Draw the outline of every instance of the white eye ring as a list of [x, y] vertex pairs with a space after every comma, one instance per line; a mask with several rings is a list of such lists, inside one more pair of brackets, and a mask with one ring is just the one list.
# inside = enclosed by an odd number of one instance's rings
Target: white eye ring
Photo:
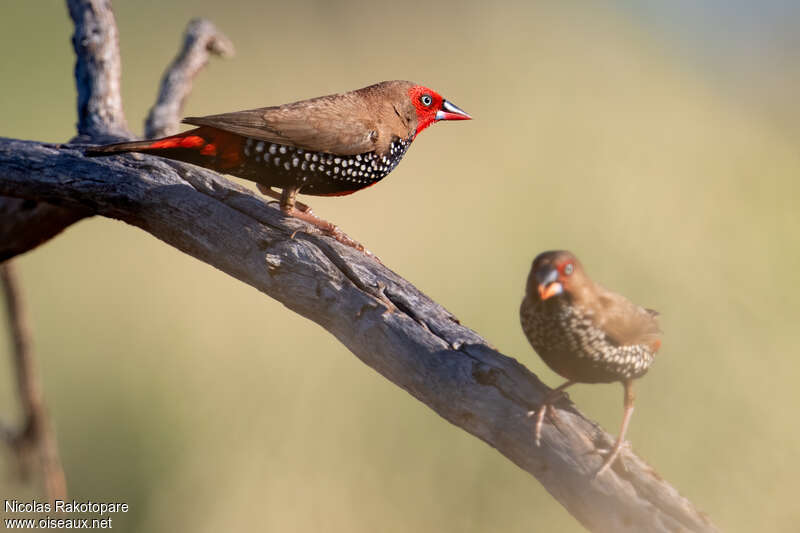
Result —
[[568, 276], [572, 274], [574, 270], [574, 267], [572, 263], [568, 263], [564, 268], [564, 274]]
[[433, 101], [431, 96], [427, 94], [425, 94], [421, 96], [420, 100], [423, 105], [427, 107], [431, 105]]

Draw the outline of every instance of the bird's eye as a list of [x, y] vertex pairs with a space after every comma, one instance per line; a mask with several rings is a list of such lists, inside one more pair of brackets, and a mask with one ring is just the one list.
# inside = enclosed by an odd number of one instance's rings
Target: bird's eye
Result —
[[433, 100], [431, 96], [427, 94], [423, 94], [420, 98], [420, 102], [425, 106], [427, 107], [431, 105], [433, 101]]
[[572, 263], [568, 263], [564, 268], [564, 274], [568, 276], [572, 274], [574, 270], [574, 267]]

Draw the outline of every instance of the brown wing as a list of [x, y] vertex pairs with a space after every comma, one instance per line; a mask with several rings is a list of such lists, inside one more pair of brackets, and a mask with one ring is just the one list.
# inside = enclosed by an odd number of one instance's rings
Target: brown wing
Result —
[[658, 312], [644, 308], [633, 303], [624, 297], [598, 286], [599, 292], [597, 302], [598, 308], [595, 312], [599, 325], [611, 341], [619, 345], [647, 344], [655, 350], [660, 346], [661, 331], [657, 320]]
[[284, 105], [202, 117], [189, 117], [182, 121], [189, 124], [209, 126], [241, 135], [276, 143], [315, 151], [346, 155], [352, 155], [375, 151], [383, 155], [388, 150], [392, 139], [378, 128], [378, 120], [391, 118], [377, 99], [366, 97], [364, 89], [348, 93], [336, 94]]

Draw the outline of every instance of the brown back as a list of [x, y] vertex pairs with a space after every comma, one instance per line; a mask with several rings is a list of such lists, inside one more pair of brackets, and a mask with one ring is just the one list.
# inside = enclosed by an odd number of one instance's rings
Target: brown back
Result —
[[201, 117], [191, 117], [184, 119], [185, 123], [202, 126], [209, 126], [244, 136], [308, 150], [344, 155], [353, 155], [375, 151], [381, 156], [388, 154], [392, 140], [407, 138], [416, 131], [417, 117], [414, 107], [408, 96], [408, 90], [416, 84], [406, 81], [387, 81], [353, 91], [319, 97], [283, 105]]

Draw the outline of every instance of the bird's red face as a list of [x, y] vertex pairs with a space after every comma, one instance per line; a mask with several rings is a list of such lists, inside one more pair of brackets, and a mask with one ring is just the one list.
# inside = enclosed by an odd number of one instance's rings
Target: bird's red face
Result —
[[423, 86], [415, 86], [408, 90], [408, 94], [415, 109], [417, 116], [417, 127], [415, 135], [437, 121], [444, 120], [470, 120], [471, 116], [453, 104], [446, 100], [440, 95], [434, 91]]
[[534, 262], [533, 271], [540, 300], [544, 301], [556, 296], [569, 292], [571, 286], [576, 279], [581, 277], [582, 273], [581, 267], [574, 255], [568, 252], [561, 251], [557, 252], [546, 252], [538, 256]]

